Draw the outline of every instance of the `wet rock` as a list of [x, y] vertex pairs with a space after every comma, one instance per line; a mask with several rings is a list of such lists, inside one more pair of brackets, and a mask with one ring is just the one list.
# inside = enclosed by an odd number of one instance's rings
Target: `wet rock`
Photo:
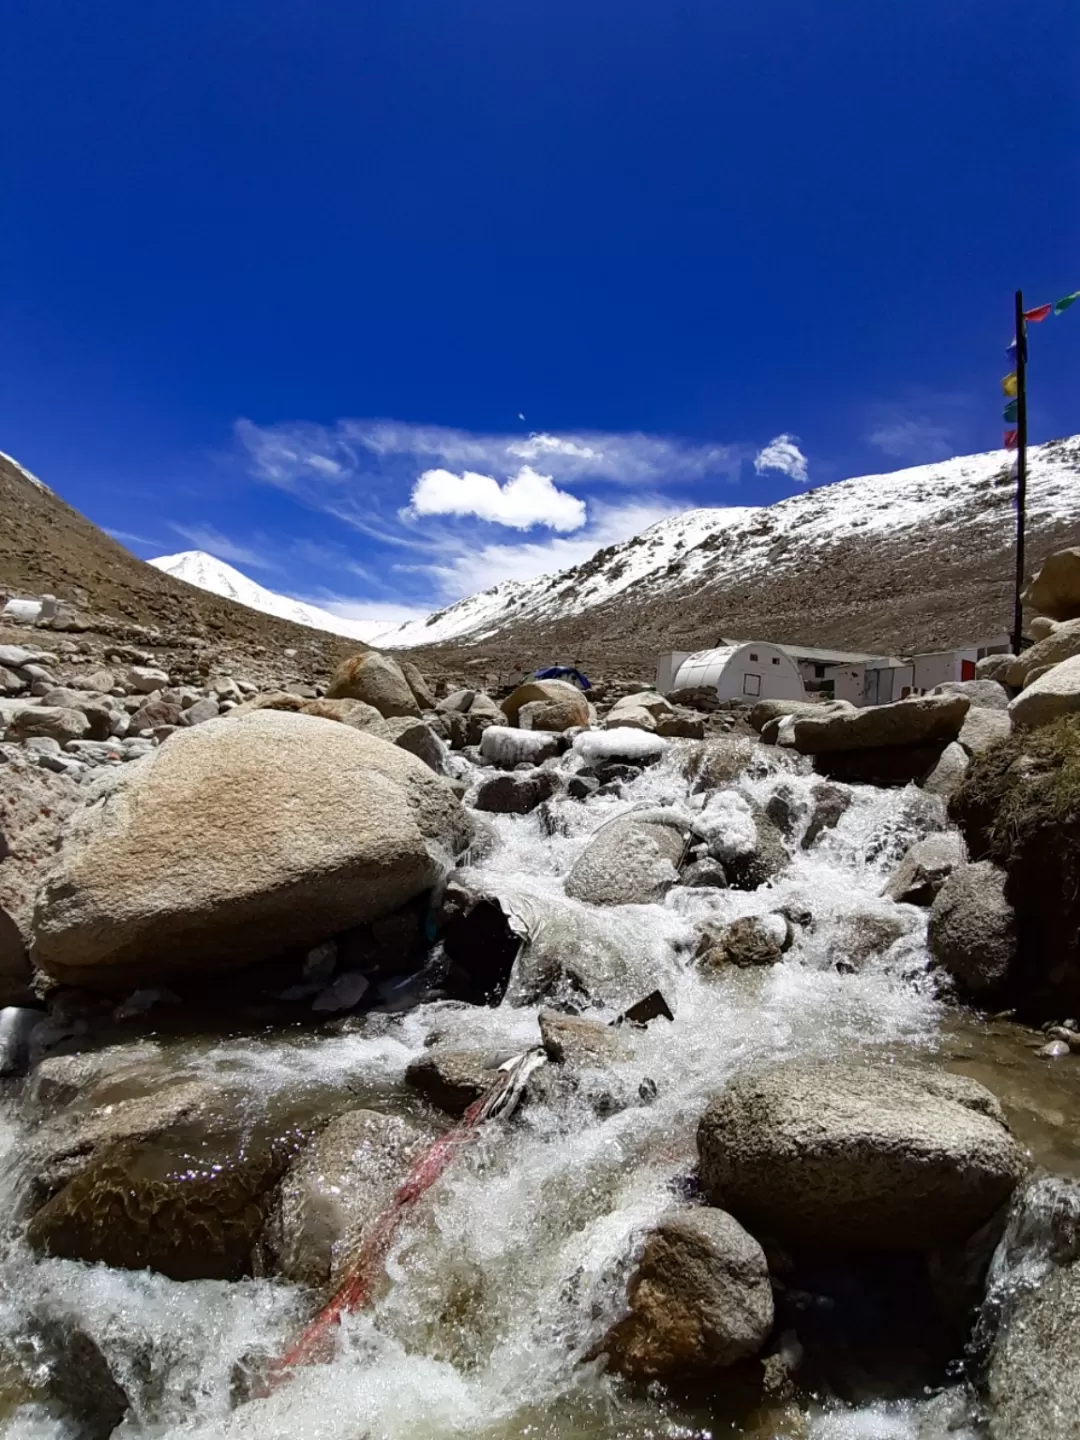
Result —
[[444, 750], [431, 729], [425, 722], [407, 717], [394, 717], [383, 722], [389, 739], [396, 745], [414, 755], [440, 776], [444, 771]]
[[121, 1423], [129, 1409], [128, 1397], [114, 1376], [102, 1351], [75, 1316], [38, 1311], [28, 1317], [25, 1327], [13, 1342], [19, 1362], [30, 1370], [42, 1387], [49, 1409], [56, 1408], [65, 1413], [64, 1435], [76, 1440], [106, 1440]]
[[794, 746], [800, 753], [815, 755], [883, 748], [918, 747], [935, 744], [945, 745], [957, 737], [971, 703], [965, 696], [942, 695], [911, 698], [886, 705], [868, 707], [848, 713], [835, 714], [822, 719], [797, 718], [793, 727]]
[[90, 732], [90, 720], [79, 710], [33, 705], [19, 710], [12, 718], [7, 728], [8, 738], [19, 742], [33, 736], [45, 736], [56, 740], [62, 745], [68, 741], [82, 738]]
[[7, 910], [0, 907], [0, 1006], [20, 1005], [28, 999], [32, 973], [24, 937], [19, 927]]
[[175, 1280], [213, 1279], [234, 1280], [250, 1273], [252, 1252], [262, 1230], [272, 1190], [289, 1160], [287, 1148], [239, 1141], [228, 1147], [210, 1142], [189, 1146], [120, 1144], [101, 1152], [34, 1214], [27, 1228], [27, 1241], [38, 1253], [126, 1269], [153, 1269]]
[[0, 1077], [23, 1074], [28, 1066], [32, 1037], [45, 1018], [41, 1010], [19, 1006], [5, 1005], [0, 1011]]
[[[1013, 726], [1020, 729], [1030, 729], [1049, 724], [1062, 716], [1080, 709], [1080, 653], [1075, 653], [1073, 657], [1055, 664], [1030, 683], [1010, 703], [1008, 712]], [[1080, 652], [1080, 623], [1076, 635], [1076, 650]], [[1027, 654], [1033, 654], [1037, 646]]]
[[327, 691], [327, 698], [360, 700], [374, 707], [383, 717], [408, 716], [419, 718], [420, 709], [406, 678], [398, 664], [390, 657], [374, 651], [369, 651], [344, 661], [335, 672]]
[[740, 917], [724, 928], [712, 925], [705, 926], [698, 949], [700, 963], [705, 970], [719, 970], [732, 965], [743, 968], [776, 964], [792, 942], [792, 930], [787, 918], [778, 912], [765, 915]]
[[751, 740], [739, 737], [720, 737], [705, 742], [688, 756], [684, 766], [684, 773], [693, 780], [693, 789], [698, 792], [729, 785], [747, 769], [754, 759], [756, 746]]
[[729, 882], [722, 863], [706, 855], [683, 868], [679, 878], [679, 884], [691, 888], [726, 888]]
[[810, 849], [821, 834], [827, 829], [833, 829], [852, 804], [852, 793], [835, 785], [819, 784], [812, 787], [811, 794], [813, 807], [808, 825], [801, 842], [801, 848], [805, 850]]
[[634, 765], [636, 774], [641, 774], [641, 767], [654, 764], [667, 752], [668, 742], [664, 739], [631, 727], [620, 726], [602, 733], [588, 732], [577, 735], [573, 742], [574, 753], [579, 756], [600, 775], [601, 771], [609, 771], [613, 765]]
[[708, 1105], [698, 1128], [701, 1181], [710, 1203], [725, 1206], [751, 1229], [790, 1241], [854, 1248], [926, 1249], [964, 1239], [1006, 1202], [1025, 1169], [1023, 1154], [1006, 1127], [997, 1100], [979, 1084], [962, 1077], [913, 1066], [883, 1064], [878, 1061], [791, 1061], [737, 1079]]
[[788, 855], [779, 831], [763, 809], [755, 802], [734, 791], [721, 791], [709, 797], [708, 805], [694, 818], [695, 833], [706, 842], [709, 856], [721, 863], [731, 888], [752, 890], [766, 884], [782, 871], [788, 863]]
[[590, 723], [589, 704], [583, 693], [572, 684], [557, 680], [533, 680], [520, 686], [502, 702], [500, 707], [510, 726], [519, 725], [519, 712], [527, 703], [541, 706], [530, 714], [530, 729], [536, 731], [561, 732], [576, 726], [586, 726]]
[[765, 805], [765, 813], [785, 838], [789, 839], [793, 837], [806, 813], [807, 805], [802, 795], [790, 784], [781, 784], [773, 791]]
[[858, 972], [871, 960], [885, 954], [908, 930], [904, 920], [894, 913], [882, 913], [867, 909], [860, 909], [841, 918], [832, 929], [829, 945], [829, 958], [837, 969], [845, 973]]
[[481, 761], [505, 770], [513, 770], [516, 765], [523, 763], [536, 765], [561, 753], [564, 743], [558, 735], [551, 733], [519, 730], [505, 726], [491, 725], [484, 729], [480, 743]]
[[571, 798], [581, 801], [586, 800], [597, 791], [601, 782], [597, 778], [578, 774], [571, 777], [567, 783], [567, 793]]
[[967, 697], [973, 709], [979, 708], [996, 711], [1006, 711], [1010, 698], [1009, 693], [1000, 682], [992, 679], [983, 678], [971, 680], [942, 682], [931, 691], [930, 695], [961, 695]]
[[757, 702], [750, 710], [748, 717], [749, 725], [760, 733], [769, 723], [789, 717], [814, 719], [833, 714], [854, 713], [855, 707], [849, 702], [841, 700], [821, 702], [768, 699]]
[[609, 822], [592, 839], [571, 870], [565, 885], [567, 895], [597, 905], [648, 904], [658, 902], [678, 880], [680, 867], [686, 851], [687, 832], [680, 826], [638, 820], [631, 814]]
[[[260, 711], [239, 719], [224, 718], [175, 734], [165, 746], [126, 770], [127, 782], [90, 801], [72, 820], [62, 847], [39, 892], [34, 920], [35, 962], [56, 979], [107, 989], [148, 982], [193, 965], [203, 970], [251, 963], [392, 912], [436, 882], [448, 858], [462, 852], [472, 835], [471, 821], [454, 794], [416, 758], [374, 736], [306, 716]], [[283, 842], [282, 815], [288, 815], [287, 843]]]
[[482, 782], [477, 793], [475, 804], [475, 809], [495, 813], [523, 815], [529, 813], [554, 795], [558, 788], [558, 776], [550, 770], [538, 769], [526, 773], [512, 772], [495, 776]]
[[919, 841], [908, 850], [896, 871], [884, 887], [882, 894], [895, 902], [929, 907], [948, 877], [966, 861], [966, 848], [962, 837], [956, 831], [947, 831]]
[[976, 996], [992, 994], [1008, 980], [1017, 955], [1017, 934], [1015, 913], [1005, 894], [1006, 876], [988, 860], [959, 866], [945, 880], [932, 904], [928, 928], [928, 942], [934, 961], [957, 981], [966, 992]]
[[543, 1009], [538, 1016], [539, 1028], [545, 1051], [552, 1062], [560, 1064], [565, 1063], [580, 1067], [606, 1066], [625, 1056], [627, 1048], [624, 1038], [607, 1024], [584, 1017], [564, 1014]]
[[412, 1120], [360, 1108], [335, 1118], [293, 1162], [282, 1180], [263, 1242], [269, 1268], [294, 1283], [318, 1289], [342, 1282], [351, 1257], [365, 1239], [370, 1227], [388, 1207], [413, 1162], [432, 1140], [431, 1132]]
[[962, 782], [968, 766], [968, 753], [956, 740], [946, 746], [935, 766], [921, 781], [921, 787], [929, 793], [938, 795], [947, 800], [959, 787]]
[[999, 709], [989, 709], [973, 706], [968, 712], [958, 738], [958, 742], [969, 756], [978, 755], [1010, 735], [1012, 727], [1011, 719], [1007, 712]]
[[627, 1287], [629, 1313], [610, 1331], [603, 1345], [615, 1370], [636, 1381], [702, 1378], [761, 1351], [773, 1325], [773, 1299], [765, 1255], [757, 1241], [723, 1210], [702, 1208], [674, 1212], [660, 1219], [648, 1235], [640, 1261]]
[[498, 1067], [504, 1057], [491, 1052], [472, 1049], [459, 1049], [435, 1046], [408, 1065], [405, 1075], [406, 1084], [438, 1108], [456, 1116], [463, 1115], [471, 1104], [485, 1094], [498, 1077]]

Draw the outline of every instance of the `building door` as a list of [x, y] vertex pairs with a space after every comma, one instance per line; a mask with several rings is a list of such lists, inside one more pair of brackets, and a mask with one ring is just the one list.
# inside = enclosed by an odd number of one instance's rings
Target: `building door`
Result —
[[976, 677], [976, 667], [973, 661], [962, 659], [960, 665], [961, 673], [960, 677], [962, 681], [974, 680]]

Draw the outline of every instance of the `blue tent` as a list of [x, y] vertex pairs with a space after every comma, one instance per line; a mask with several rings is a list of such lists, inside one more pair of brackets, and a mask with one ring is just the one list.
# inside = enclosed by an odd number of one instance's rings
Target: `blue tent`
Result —
[[575, 668], [563, 666], [551, 666], [534, 671], [534, 679], [560, 679], [569, 681], [583, 690], [588, 690], [592, 688], [589, 680], [584, 674]]

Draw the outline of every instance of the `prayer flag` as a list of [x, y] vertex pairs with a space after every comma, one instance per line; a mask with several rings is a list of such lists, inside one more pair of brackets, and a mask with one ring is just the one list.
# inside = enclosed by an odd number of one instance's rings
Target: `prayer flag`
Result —
[[1046, 304], [1024, 312], [1024, 321], [1035, 323], [1039, 323], [1046, 319], [1052, 312], [1054, 308], [1053, 304]]
[[1015, 428], [1005, 431], [1004, 438], [1004, 448], [1008, 450], [1017, 449], [1018, 439], [1018, 432]]
[[1006, 403], [1003, 413], [1003, 419], [1010, 424], [1016, 424], [1017, 420], [1018, 399], [1014, 398]]
[[1007, 396], [1016, 396], [1017, 392], [1017, 375], [1015, 371], [1002, 378], [1001, 384], [1003, 393]]
[[1053, 314], [1059, 315], [1069, 308], [1077, 299], [1080, 299], [1080, 290], [1062, 298], [1053, 306]]

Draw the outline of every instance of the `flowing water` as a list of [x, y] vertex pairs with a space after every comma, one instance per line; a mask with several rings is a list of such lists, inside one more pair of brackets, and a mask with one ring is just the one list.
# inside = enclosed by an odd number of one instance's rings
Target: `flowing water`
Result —
[[[299, 1440], [689, 1440], [735, 1433], [721, 1393], [693, 1402], [631, 1391], [589, 1356], [618, 1313], [643, 1229], [673, 1204], [694, 1165], [694, 1125], [708, 1097], [744, 1068], [790, 1055], [845, 1055], [867, 1046], [938, 1053], [951, 1064], [979, 1064], [982, 1051], [938, 995], [926, 969], [925, 913], [880, 898], [881, 887], [906, 847], [923, 832], [926, 796], [865, 787], [839, 822], [770, 886], [755, 892], [675, 889], [665, 904], [592, 911], [585, 917], [631, 954], [631, 971], [661, 988], [675, 1016], [638, 1033], [632, 1055], [614, 1068], [624, 1108], [597, 1107], [587, 1091], [572, 1101], [526, 1104], [510, 1124], [492, 1123], [453, 1163], [399, 1233], [387, 1262], [388, 1283], [372, 1309], [346, 1319], [332, 1363], [301, 1370], [269, 1397], [244, 1400], [244, 1376], [284, 1351], [311, 1314], [310, 1296], [280, 1281], [174, 1283], [158, 1275], [31, 1257], [18, 1224], [8, 1224], [0, 1267], [0, 1331], [17, 1341], [37, 1312], [71, 1317], [97, 1343], [132, 1403], [117, 1440], [172, 1436]], [[514, 1051], [538, 1042], [535, 1007], [472, 1008], [443, 1002], [369, 1020], [346, 1034], [296, 1033], [161, 1041], [154, 1065], [213, 1078], [223, 1105], [254, 1125], [365, 1104], [391, 1111], [415, 1106], [402, 1089], [404, 1070], [435, 1030], [444, 1041]], [[674, 751], [616, 796], [553, 803], [557, 834], [545, 834], [539, 816], [496, 818], [499, 844], [471, 879], [543, 912], [585, 910], [564, 898], [563, 879], [592, 832], [635, 806], [700, 806], [679, 770]], [[947, 1395], [845, 1405], [823, 1403], [809, 1418], [810, 1440], [962, 1440], [972, 1436]], [[706, 978], [692, 964], [691, 937], [699, 920], [773, 912], [782, 905], [813, 916], [780, 964]], [[32, 1379], [0, 1369], [0, 1432], [14, 1440], [66, 1440], [79, 1432], [54, 1414]], [[0, 1122], [4, 1183], [0, 1214], [11, 1214], [26, 1178], [18, 1163], [37, 1113], [32, 1086], [8, 1097]], [[1062, 1100], [1061, 1121], [1027, 1115], [1029, 1140], [1069, 1158], [1075, 1109]], [[813, 779], [763, 763], [740, 786], [760, 803], [782, 782], [806, 799]], [[861, 958], [852, 942], [869, 929], [883, 939]], [[789, 1433], [768, 1427], [757, 1440]]]

